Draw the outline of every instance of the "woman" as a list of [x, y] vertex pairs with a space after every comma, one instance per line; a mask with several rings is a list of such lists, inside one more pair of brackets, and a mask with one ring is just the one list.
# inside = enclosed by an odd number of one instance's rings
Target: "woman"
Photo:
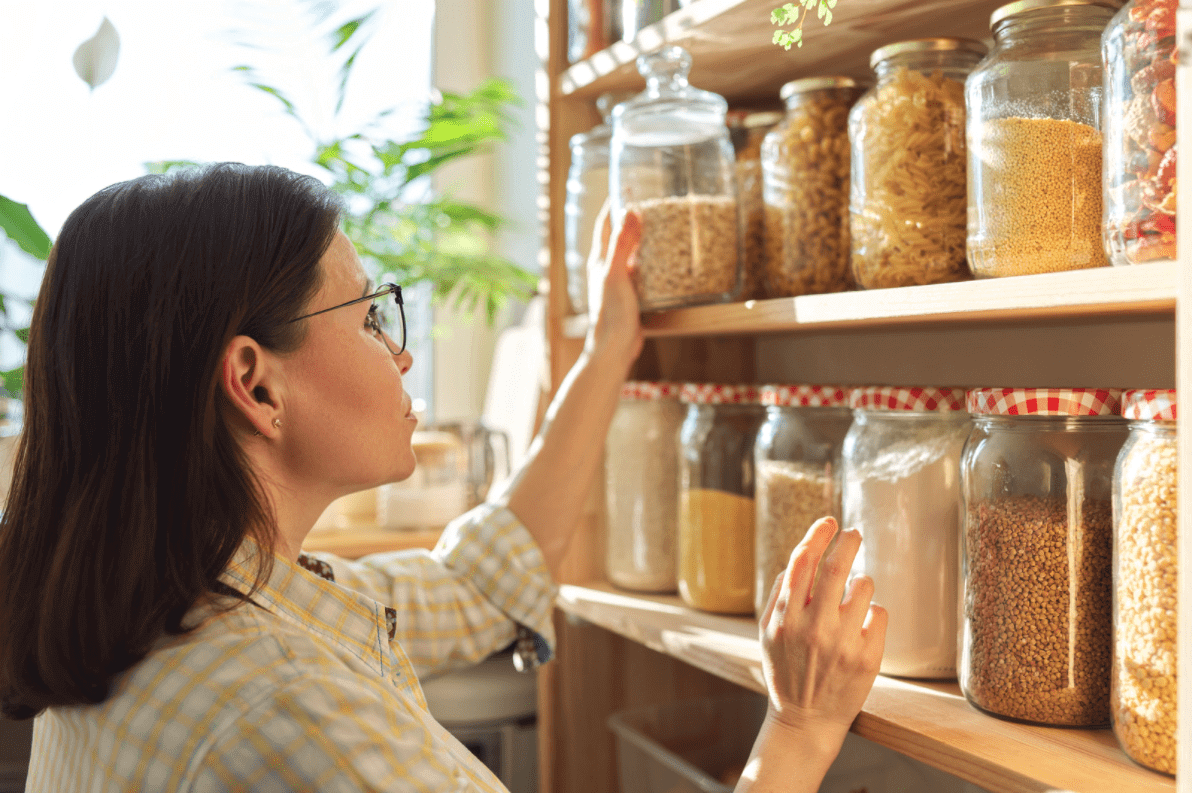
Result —
[[[303, 539], [325, 507], [338, 496], [408, 477], [416, 464], [409, 441], [416, 424], [400, 378], [412, 365], [401, 325], [385, 323], [401, 290], [370, 285], [350, 242], [338, 229], [340, 205], [326, 187], [282, 169], [224, 164], [177, 175], [144, 177], [102, 190], [68, 217], [51, 255], [28, 338], [26, 423], [0, 533], [0, 702], [7, 717], [36, 718], [29, 791], [132, 790], [497, 790], [501, 784], [427, 713], [417, 677], [475, 662], [517, 639], [517, 657], [532, 666], [551, 657], [552, 570], [561, 561], [593, 480], [621, 383], [641, 347], [638, 309], [627, 266], [641, 231], [636, 217], [627, 216], [609, 256], [597, 317], [581, 358], [563, 383], [524, 466], [504, 494], [453, 522], [433, 552], [376, 555], [357, 563], [300, 554]], [[877, 674], [886, 622], [866, 579], [844, 585], [860, 537], [847, 531], [812, 582], [836, 526], [829, 520], [816, 524], [775, 589], [761, 624], [771, 707], [740, 789], [815, 789]]]

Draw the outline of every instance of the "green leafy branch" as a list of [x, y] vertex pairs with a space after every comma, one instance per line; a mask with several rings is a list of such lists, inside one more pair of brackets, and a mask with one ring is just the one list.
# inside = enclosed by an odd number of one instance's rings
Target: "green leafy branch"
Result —
[[[0, 194], [0, 227], [9, 238], [25, 251], [37, 259], [44, 261], [48, 258], [52, 244], [50, 237], [35, 220], [26, 204], [20, 204]], [[23, 381], [24, 365], [7, 371], [0, 371], [0, 383], [9, 395], [19, 398], [23, 390]], [[3, 328], [14, 332], [18, 339], [25, 345], [28, 341], [28, 327], [15, 327], [9, 318], [7, 301], [14, 296], [0, 294], [0, 315]]]
[[804, 21], [809, 11], [814, 7], [818, 18], [827, 26], [832, 22], [832, 10], [837, 6], [837, 0], [800, 0], [796, 3], [785, 3], [782, 7], [772, 10], [771, 23], [777, 26], [794, 25], [793, 29], [787, 30], [780, 29], [774, 31], [772, 42], [788, 50], [794, 45], [801, 48], [803, 44], [802, 38]]

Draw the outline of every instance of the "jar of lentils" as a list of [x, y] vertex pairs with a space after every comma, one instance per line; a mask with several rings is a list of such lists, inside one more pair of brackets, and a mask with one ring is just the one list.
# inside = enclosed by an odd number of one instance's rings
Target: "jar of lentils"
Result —
[[974, 274], [981, 278], [1079, 269], [1108, 265], [1102, 242], [1102, 144], [1101, 131], [1103, 76], [1100, 44], [1101, 34], [1119, 4], [1114, 0], [1019, 0], [995, 10], [990, 21], [996, 46], [968, 78], [965, 95], [968, 109], [968, 256]]
[[607, 537], [606, 566], [607, 579], [617, 586], [644, 592], [673, 592], [676, 588], [676, 573], [678, 518], [678, 434], [685, 412], [678, 400], [678, 384], [659, 382], [628, 382], [623, 386], [619, 404], [610, 426], [605, 445], [605, 494]]
[[964, 280], [970, 277], [965, 248], [967, 210], [964, 79], [987, 51], [982, 43], [966, 39], [936, 38], [899, 42], [874, 51], [870, 61], [878, 82], [855, 104], [848, 117], [851, 146], [850, 212], [851, 264], [857, 285], [866, 289]]
[[1177, 404], [1174, 390], [1125, 392], [1122, 415], [1129, 420], [1130, 433], [1116, 463], [1113, 497], [1114, 539], [1113, 576], [1114, 598], [1114, 634], [1110, 705], [1114, 731], [1124, 751], [1138, 763], [1173, 776], [1177, 770], [1177, 628], [1178, 606], [1177, 496], [1178, 480], [1176, 424]]
[[680, 432], [678, 590], [684, 601], [695, 608], [718, 613], [745, 614], [753, 612], [755, 511], [754, 448], [757, 432], [766, 417], [755, 386], [707, 384], [683, 384], [679, 397], [688, 407]]
[[845, 387], [810, 385], [767, 385], [760, 390], [760, 401], [766, 408], [766, 420], [759, 430], [754, 451], [756, 479], [756, 565], [754, 607], [757, 614], [763, 612], [774, 582], [786, 567], [792, 552], [815, 521], [829, 515], [840, 521], [840, 452], [843, 440], [852, 422], [852, 413], [848, 406], [849, 389]]
[[863, 541], [853, 571], [867, 575], [874, 581], [874, 600], [886, 607], [889, 617], [881, 673], [912, 678], [955, 679], [958, 630], [958, 569], [961, 510], [959, 471], [961, 453], [970, 428], [963, 389], [926, 387], [870, 387], [854, 389], [850, 398], [855, 418], [843, 444], [843, 527], [860, 529]]
[[967, 401], [975, 424], [965, 449], [961, 473], [965, 510], [963, 557], [964, 619], [960, 683], [967, 700], [982, 711], [1008, 719], [1053, 726], [1092, 727], [1108, 725], [1111, 640], [1112, 481], [1115, 461], [1128, 432], [1120, 415], [1121, 391], [1112, 389], [1006, 389], [970, 390]]

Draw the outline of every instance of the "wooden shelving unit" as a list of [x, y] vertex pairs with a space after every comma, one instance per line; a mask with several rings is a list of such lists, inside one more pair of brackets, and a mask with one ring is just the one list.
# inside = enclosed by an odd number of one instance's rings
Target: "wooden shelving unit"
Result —
[[368, 527], [355, 529], [323, 531], [309, 534], [302, 548], [307, 551], [326, 552], [348, 559], [354, 559], [373, 553], [419, 548], [432, 549], [439, 539], [441, 531], [386, 531], [375, 528]]

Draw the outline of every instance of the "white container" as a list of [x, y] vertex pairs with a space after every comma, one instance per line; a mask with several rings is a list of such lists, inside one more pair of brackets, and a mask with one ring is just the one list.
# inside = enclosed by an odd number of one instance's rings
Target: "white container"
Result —
[[970, 427], [963, 389], [874, 387], [854, 390], [851, 399], [855, 419], [843, 444], [843, 526], [861, 530], [862, 542], [853, 571], [871, 576], [875, 585], [874, 602], [886, 607], [889, 617], [881, 673], [912, 678], [955, 679], [958, 641], [960, 542], [963, 510], [960, 487], [960, 460]]
[[413, 434], [412, 445], [418, 462], [413, 474], [405, 481], [381, 486], [376, 491], [376, 525], [383, 529], [410, 531], [428, 531], [441, 529], [468, 510], [468, 494], [466, 460], [462, 443], [456, 435], [441, 431], [418, 431]]

